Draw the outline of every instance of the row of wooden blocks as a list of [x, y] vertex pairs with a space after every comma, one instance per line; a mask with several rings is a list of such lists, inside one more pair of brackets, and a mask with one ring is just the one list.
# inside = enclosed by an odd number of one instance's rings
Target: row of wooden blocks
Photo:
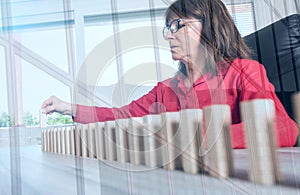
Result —
[[[101, 160], [117, 161], [121, 163], [131, 163], [137, 165], [145, 165], [152, 168], [161, 167], [169, 170], [180, 169], [188, 173], [207, 173], [215, 177], [226, 178], [234, 175], [234, 160], [232, 154], [231, 138], [230, 134], [231, 118], [230, 107], [227, 105], [213, 105], [201, 109], [192, 109], [182, 110], [178, 112], [170, 112], [154, 115], [149, 115], [142, 117], [125, 119], [89, 124], [79, 124], [75, 126], [55, 127], [46, 127], [42, 129], [42, 150], [46, 152], [50, 152], [94, 158]], [[275, 113], [273, 101], [266, 99], [259, 99], [241, 103], [241, 113], [245, 128], [249, 154], [249, 179], [254, 182], [264, 184], [275, 184], [279, 179], [279, 174], [276, 153], [276, 143], [273, 135], [274, 129], [273, 124]]]

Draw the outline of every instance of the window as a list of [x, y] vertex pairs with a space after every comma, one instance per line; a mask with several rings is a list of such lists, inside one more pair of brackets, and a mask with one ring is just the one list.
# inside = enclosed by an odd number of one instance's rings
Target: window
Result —
[[[140, 11], [140, 17], [136, 17], [136, 12], [119, 13], [118, 21], [113, 22], [111, 17], [97, 16], [92, 16], [85, 18], [86, 23], [85, 28], [85, 42], [86, 53], [87, 59], [91, 52], [96, 52], [99, 58], [95, 60], [95, 69], [100, 69], [98, 76], [97, 83], [93, 83], [97, 86], [96, 94], [104, 96], [109, 105], [120, 106], [119, 100], [113, 100], [122, 98], [120, 90], [124, 90], [123, 96], [125, 103], [128, 103], [149, 91], [158, 81], [171, 76], [177, 71], [177, 66], [172, 61], [167, 43], [162, 36], [162, 28], [164, 24], [162, 17], [163, 9], [158, 16], [151, 18], [148, 10]], [[155, 47], [155, 42], [156, 38], [159, 44], [163, 42], [164, 47]], [[118, 88], [119, 84], [126, 87], [122, 89]], [[117, 29], [119, 33], [114, 33]], [[156, 26], [152, 26], [155, 22]]]
[[[68, 32], [74, 33], [72, 26], [72, 19], [64, 17], [70, 12], [71, 18], [73, 14], [69, 11], [64, 11], [64, 6], [60, 3], [32, 1], [14, 1], [9, 4], [2, 4], [2, 6], [8, 5], [11, 10], [11, 16], [1, 15], [1, 21], [5, 18], [11, 18], [12, 30], [10, 33], [13, 37], [14, 44], [12, 45], [16, 63], [20, 64], [21, 68], [21, 73], [18, 77], [18, 90], [17, 94], [20, 94], [21, 100], [20, 106], [25, 113], [29, 113], [38, 119], [40, 107], [43, 101], [51, 95], [56, 95], [65, 100], [70, 102], [70, 91], [73, 82], [72, 69], [69, 65], [70, 57], [68, 46], [72, 46], [76, 43], [73, 41], [71, 45], [67, 37]], [[0, 62], [1, 74], [1, 79], [5, 79], [5, 81], [9, 79], [5, 73], [5, 57], [2, 57]], [[4, 101], [0, 101], [0, 113], [7, 110], [7, 95], [3, 95]], [[6, 81], [1, 83], [1, 89], [6, 89]], [[1, 50], [0, 55], [6, 51]], [[2, 44], [6, 44], [4, 40]]]
[[34, 28], [31, 30], [23, 30], [19, 32], [19, 40], [22, 45], [26, 47], [34, 53], [37, 57], [41, 57], [45, 60], [51, 62], [49, 63], [56, 65], [60, 69], [68, 74], [68, 58], [66, 36], [66, 30], [63, 25], [55, 28], [46, 26], [40, 29]]
[[254, 32], [255, 30], [254, 19], [253, 8], [253, 4], [251, 3], [244, 3], [240, 4], [235, 4], [227, 5], [227, 8], [231, 15], [236, 25], [242, 36], [245, 36]]
[[41, 105], [44, 100], [52, 95], [56, 95], [60, 98], [66, 101], [70, 102], [71, 98], [70, 97], [70, 88], [57, 80], [45, 72], [40, 70], [36, 67], [30, 63], [24, 60], [21, 60], [23, 72], [22, 76], [23, 104], [23, 112], [30, 112], [34, 116], [39, 116], [39, 110]]
[[8, 112], [8, 111], [7, 104], [8, 106], [7, 99], [7, 79], [6, 75], [5, 58], [4, 48], [1, 46], [0, 47], [0, 87], [1, 91], [0, 102], [0, 113], [6, 112], [7, 114]]

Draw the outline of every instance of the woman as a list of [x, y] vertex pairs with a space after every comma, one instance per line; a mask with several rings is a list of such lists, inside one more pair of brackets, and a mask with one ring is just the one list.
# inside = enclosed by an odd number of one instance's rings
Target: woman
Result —
[[174, 77], [158, 83], [150, 92], [142, 97], [126, 106], [119, 108], [113, 108], [95, 107], [79, 105], [74, 105], [64, 102], [53, 96], [44, 102], [42, 106], [46, 113], [58, 112], [64, 114], [71, 115], [76, 122], [83, 123], [88, 123], [134, 117], [143, 116], [149, 114], [173, 111], [177, 111], [188, 108], [202, 108], [209, 105], [216, 104], [227, 104], [230, 106], [232, 115], [232, 123], [231, 131], [233, 148], [246, 148], [243, 126], [241, 122], [239, 104], [240, 102], [258, 98], [268, 98], [273, 100], [276, 106], [276, 128], [277, 142], [279, 146], [294, 146], [298, 133], [297, 126], [293, 120], [289, 118], [281, 103], [275, 94], [273, 85], [268, 81], [264, 67], [257, 62], [249, 59], [249, 50], [242, 39], [224, 4], [219, 0], [177, 0], [166, 10], [166, 24], [163, 33], [164, 38], [169, 42], [170, 50], [172, 54], [172, 58], [179, 61], [179, 71]]

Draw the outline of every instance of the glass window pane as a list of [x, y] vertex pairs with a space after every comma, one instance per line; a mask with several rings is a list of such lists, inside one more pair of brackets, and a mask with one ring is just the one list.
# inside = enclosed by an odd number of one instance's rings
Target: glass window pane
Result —
[[8, 109], [7, 104], [8, 106], [7, 97], [7, 83], [5, 61], [5, 51], [3, 47], [1, 45], [0, 47], [0, 87], [1, 91], [0, 102], [0, 113], [4, 112], [8, 113]]
[[[168, 42], [163, 39], [161, 30], [164, 24], [163, 17], [161, 16], [154, 19], [157, 27], [152, 27], [151, 16], [138, 18], [132, 16], [132, 18], [128, 15], [126, 19], [119, 19], [118, 26], [114, 29], [112, 22], [100, 23], [89, 23], [85, 28], [85, 45], [88, 58], [90, 52], [96, 48], [99, 56], [99, 60], [94, 60], [95, 64], [95, 68], [102, 68], [101, 73], [98, 78], [97, 86], [110, 86], [110, 91], [108, 87], [103, 87], [101, 95], [106, 96], [108, 100], [111, 99], [111, 94], [118, 95], [112, 90], [117, 90], [114, 85], [119, 81], [118, 77], [118, 67], [117, 63], [119, 62], [121, 67], [122, 75], [119, 75], [124, 78], [126, 101], [127, 103], [134, 99], [136, 99], [149, 91], [149, 89], [157, 84], [158, 80], [166, 79], [174, 75], [177, 70], [177, 63], [174, 65], [168, 46]], [[113, 47], [110, 54], [109, 62], [101, 60], [101, 54], [107, 53], [107, 47]], [[121, 54], [119, 59], [116, 58], [115, 39], [118, 41], [119, 47]], [[152, 30], [156, 30], [159, 48], [155, 47], [155, 38], [152, 33]], [[114, 36], [114, 30], [118, 29], [120, 33], [118, 36]], [[135, 91], [132, 91], [132, 86], [135, 86]], [[105, 65], [99, 65], [99, 61]], [[159, 70], [157, 70], [157, 64], [159, 64]]]
[[55, 95], [64, 100], [70, 102], [71, 98], [70, 97], [70, 92], [69, 87], [63, 84], [54, 78], [50, 76], [45, 72], [42, 71], [26, 61], [22, 60], [22, 77], [23, 89], [22, 87], [23, 93], [23, 111], [32, 113], [32, 116], [39, 117], [39, 111], [43, 101], [53, 95]]
[[254, 22], [253, 6], [252, 3], [243, 3], [241, 4], [237, 4], [227, 5], [227, 9], [228, 9], [236, 25], [242, 36], [245, 36], [254, 32], [255, 29]]
[[57, 66], [66, 72], [68, 72], [68, 60], [66, 34], [66, 29], [62, 27], [54, 29], [50, 28], [40, 29], [35, 29], [35, 31], [29, 30], [31, 31], [22, 31], [20, 34], [20, 41], [23, 45], [31, 50], [35, 53], [41, 56], [41, 57]]
[[[84, 30], [85, 30], [85, 47], [86, 57], [89, 59], [91, 52], [96, 53], [97, 58], [94, 60], [92, 60], [92, 63], [95, 63], [95, 68], [99, 69], [98, 84], [96, 85], [105, 86], [114, 84], [118, 82], [117, 66], [111, 62], [116, 55], [115, 50], [113, 31], [113, 26], [111, 22], [107, 22], [103, 23], [98, 23], [94, 26], [86, 26]], [[109, 51], [108, 48], [112, 48]], [[95, 85], [97, 84], [93, 83]]]

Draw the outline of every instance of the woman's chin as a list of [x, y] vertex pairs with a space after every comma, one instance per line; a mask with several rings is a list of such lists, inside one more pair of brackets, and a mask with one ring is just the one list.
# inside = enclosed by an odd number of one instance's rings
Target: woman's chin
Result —
[[172, 53], [172, 59], [175, 61], [183, 59], [182, 58], [182, 56], [175, 53]]
[[186, 63], [188, 61], [188, 57], [186, 56], [184, 56], [176, 54], [172, 54], [172, 59], [175, 61], [183, 61], [181, 62]]

